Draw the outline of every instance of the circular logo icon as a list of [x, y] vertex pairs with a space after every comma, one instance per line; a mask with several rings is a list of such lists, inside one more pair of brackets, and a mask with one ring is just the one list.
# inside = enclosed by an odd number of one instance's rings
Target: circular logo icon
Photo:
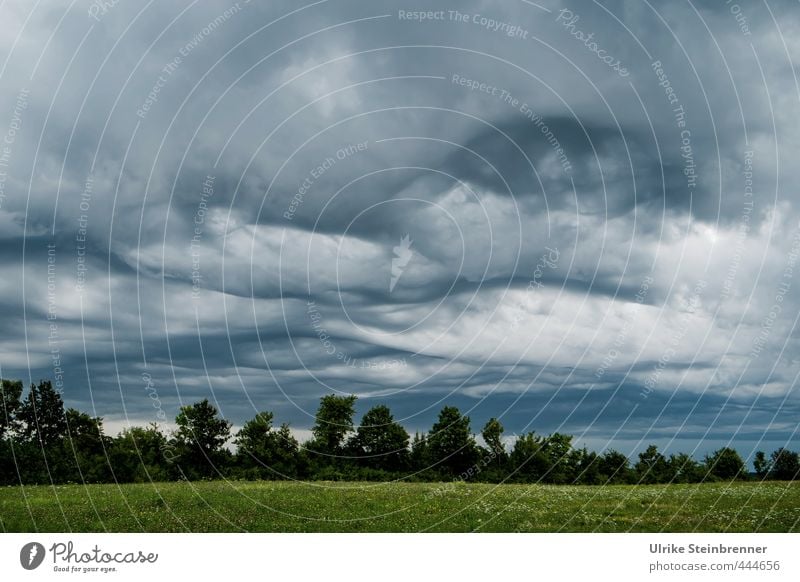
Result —
[[37, 542], [30, 542], [23, 546], [20, 552], [20, 562], [23, 568], [27, 570], [33, 570], [40, 566], [45, 557], [45, 549], [43, 545]]

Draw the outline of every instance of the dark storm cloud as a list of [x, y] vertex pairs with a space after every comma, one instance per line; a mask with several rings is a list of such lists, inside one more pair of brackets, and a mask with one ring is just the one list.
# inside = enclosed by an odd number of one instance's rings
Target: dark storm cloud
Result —
[[[475, 425], [502, 413], [509, 432], [565, 430], [601, 447], [612, 437], [634, 449], [640, 433], [665, 445], [677, 433], [684, 449], [733, 437], [747, 443], [786, 440], [797, 348], [795, 295], [781, 296], [781, 317], [769, 317], [792, 256], [798, 221], [795, 181], [797, 88], [793, 80], [797, 5], [771, 2], [783, 37], [764, 6], [743, 6], [740, 19], [721, 3], [628, 3], [484, 2], [459, 3], [467, 22], [450, 19], [446, 2], [425, 5], [446, 12], [442, 21], [418, 22], [398, 17], [405, 3], [331, 0], [306, 7], [290, 3], [174, 3], [146, 8], [119, 2], [96, 22], [83, 6], [3, 4], [9, 35], [0, 43], [8, 57], [0, 100], [0, 140], [16, 115], [21, 127], [14, 137], [0, 208], [0, 317], [4, 331], [0, 375], [34, 380], [54, 375], [49, 324], [55, 322], [67, 403], [104, 414], [117, 425], [154, 419], [141, 374], [151, 372], [170, 416], [180, 403], [211, 395], [237, 424], [262, 406], [306, 429], [318, 397], [332, 389], [361, 394], [363, 407], [385, 399], [412, 430], [428, 428], [443, 402], [474, 410]], [[571, 32], [581, 30], [628, 68], [620, 77]], [[47, 243], [56, 244], [55, 289], [47, 291]], [[516, 37], [485, 27], [481, 17], [525, 31]], [[15, 110], [22, 87], [31, 90], [24, 110]], [[559, 15], [562, 8], [579, 17], [570, 29]]]

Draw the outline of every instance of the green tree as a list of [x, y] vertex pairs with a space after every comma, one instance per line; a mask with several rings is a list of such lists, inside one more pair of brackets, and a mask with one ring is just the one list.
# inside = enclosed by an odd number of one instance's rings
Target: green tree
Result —
[[755, 455], [753, 463], [754, 469], [757, 475], [762, 479], [766, 478], [770, 470], [771, 466], [769, 461], [763, 451], [757, 451]]
[[269, 412], [261, 412], [252, 419], [246, 422], [236, 436], [235, 443], [238, 447], [237, 457], [239, 465], [246, 470], [246, 475], [251, 476], [275, 478], [296, 477], [296, 466], [299, 450], [299, 443], [293, 436], [288, 425], [284, 423], [277, 429], [273, 427], [273, 414]]
[[549, 457], [545, 451], [546, 438], [538, 436], [532, 431], [519, 436], [515, 442], [510, 455], [510, 463], [511, 478], [516, 481], [529, 482], [537, 482], [543, 479], [550, 467]]
[[21, 397], [23, 390], [23, 385], [21, 381], [13, 381], [4, 379], [0, 381], [0, 440], [9, 434], [13, 434], [17, 428], [17, 415], [21, 405]]
[[45, 449], [59, 442], [66, 435], [67, 427], [63, 401], [60, 394], [54, 389], [50, 381], [42, 381], [37, 385], [31, 385], [30, 390], [19, 408], [17, 417], [21, 422], [21, 435], [24, 440], [37, 443]]
[[409, 436], [404, 427], [395, 421], [388, 407], [384, 405], [379, 405], [370, 409], [363, 417], [356, 433], [351, 440], [351, 447], [354, 452], [361, 457], [360, 461], [364, 466], [391, 471], [399, 471], [407, 468], [409, 459]]
[[477, 470], [475, 466], [478, 456], [477, 445], [470, 429], [470, 418], [461, 414], [457, 407], [445, 406], [440, 412], [437, 420], [434, 424], [427, 440], [427, 444], [431, 462], [436, 465], [436, 468], [446, 476], [455, 477], [460, 476], [466, 480], [472, 477], [463, 473]]
[[605, 482], [614, 484], [623, 483], [629, 483], [635, 480], [628, 457], [620, 452], [612, 449], [609, 449], [599, 457], [599, 472], [603, 477]]
[[121, 482], [142, 482], [165, 481], [169, 479], [170, 473], [169, 459], [166, 454], [170, 451], [167, 439], [154, 422], [146, 427], [133, 427], [127, 428], [113, 440], [110, 449], [110, 456], [115, 478]]
[[230, 437], [231, 422], [220, 417], [218, 411], [208, 400], [205, 399], [197, 403], [182, 407], [176, 418], [177, 429], [175, 433], [175, 444], [180, 457], [178, 464], [184, 476], [191, 479], [212, 477], [221, 474], [225, 469], [230, 456], [224, 446]]
[[532, 431], [517, 438], [510, 457], [510, 469], [514, 472], [513, 479], [528, 482], [566, 483], [578, 476], [572, 463], [577, 458], [572, 452], [572, 436], [559, 433], [554, 433], [546, 437], [537, 435]]
[[498, 465], [502, 465], [507, 460], [508, 454], [502, 441], [502, 436], [504, 432], [504, 428], [500, 421], [495, 418], [490, 418], [484, 426], [481, 432], [482, 437], [488, 448], [488, 454], [496, 460]]
[[64, 442], [65, 458], [71, 466], [73, 475], [69, 480], [91, 483], [107, 482], [111, 480], [111, 469], [107, 460], [107, 453], [112, 441], [103, 433], [103, 419], [98, 417], [92, 417], [85, 413], [70, 408], [66, 410], [67, 438]]
[[14, 420], [15, 430], [14, 447], [20, 477], [24, 483], [53, 483], [74, 480], [74, 465], [70, 465], [63, 446], [63, 442], [67, 432], [67, 427], [63, 401], [59, 392], [54, 390], [51, 383], [43, 380], [37, 385], [31, 385], [30, 389], [19, 406]]
[[21, 397], [23, 390], [23, 383], [19, 381], [0, 379], [0, 485], [19, 484], [18, 470], [12, 440], [16, 435], [18, 427], [17, 414], [21, 405]]
[[575, 476], [574, 468], [571, 463], [572, 436], [561, 433], [553, 433], [544, 440], [544, 447], [543, 451], [546, 456], [548, 464], [548, 469], [545, 475], [545, 482], [562, 484], [572, 481]]
[[669, 456], [668, 462], [668, 481], [676, 483], [693, 483], [700, 482], [704, 479], [705, 473], [701, 465], [689, 455], [685, 453], [678, 453]]
[[670, 478], [670, 469], [667, 461], [663, 454], [660, 453], [656, 445], [649, 445], [646, 450], [638, 455], [639, 460], [634, 467], [639, 482], [651, 484], [668, 482]]
[[800, 460], [797, 453], [784, 448], [779, 448], [771, 454], [771, 461], [770, 476], [775, 479], [789, 481], [797, 479], [800, 472]]
[[725, 480], [740, 478], [746, 474], [746, 468], [744, 463], [738, 452], [728, 447], [724, 447], [715, 451], [710, 455], [705, 458], [705, 463], [707, 472], [717, 478]]
[[481, 479], [486, 481], [495, 482], [501, 481], [507, 477], [509, 455], [503, 443], [502, 438], [504, 432], [504, 428], [500, 421], [495, 418], [490, 418], [484, 426], [481, 432], [483, 440], [486, 445], [486, 449], [481, 449], [482, 461], [481, 463], [482, 469]]
[[600, 470], [600, 458], [595, 452], [589, 451], [585, 446], [580, 449], [573, 449], [570, 454], [570, 466], [573, 467], [574, 475], [572, 479], [572, 483], [589, 484], [598, 484], [603, 483], [605, 479]]
[[19, 485], [19, 477], [17, 472], [18, 468], [10, 439], [0, 439], [0, 485]]
[[428, 449], [427, 436], [423, 433], [416, 432], [412, 441], [411, 446], [410, 461], [412, 469], [417, 472], [421, 472], [427, 470], [430, 464], [430, 457]]
[[353, 423], [354, 408], [357, 398], [354, 394], [349, 396], [327, 395], [321, 399], [316, 416], [315, 423], [312, 429], [313, 439], [307, 446], [310, 450], [330, 456], [339, 456], [345, 453], [346, 436], [354, 430]]

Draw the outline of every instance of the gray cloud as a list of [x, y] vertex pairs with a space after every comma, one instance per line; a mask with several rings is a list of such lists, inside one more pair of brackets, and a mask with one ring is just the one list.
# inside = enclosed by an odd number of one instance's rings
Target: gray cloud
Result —
[[[31, 380], [54, 375], [53, 353], [58, 354], [67, 403], [105, 415], [114, 426], [152, 420], [152, 408], [140, 376], [151, 372], [166, 409], [213, 394], [225, 414], [239, 424], [258, 408], [271, 408], [300, 430], [309, 427], [317, 398], [330, 390], [358, 393], [364, 409], [375, 399], [387, 401], [411, 429], [426, 429], [443, 402], [471, 410], [476, 424], [501, 413], [509, 432], [569, 430], [593, 446], [635, 449], [642, 440], [703, 451], [731, 438], [744, 449], [796, 441], [791, 426], [798, 347], [795, 255], [798, 249], [797, 158], [797, 6], [787, 1], [743, 7], [739, 18], [720, 3], [539, 3], [461, 2], [466, 22], [451, 18], [447, 3], [432, 3], [444, 20], [414, 21], [398, 15], [413, 8], [399, 2], [250, 3], [242, 1], [149, 6], [120, 2], [94, 20], [83, 4], [6, 2], [0, 9], [9, 32], [1, 41], [3, 93], [0, 97], [0, 140], [9, 136], [0, 201], [0, 319], [4, 328], [0, 375]], [[622, 62], [629, 75], [620, 76], [593, 49]], [[55, 244], [55, 264], [48, 289], [48, 244]], [[562, 8], [579, 17], [569, 25]]]

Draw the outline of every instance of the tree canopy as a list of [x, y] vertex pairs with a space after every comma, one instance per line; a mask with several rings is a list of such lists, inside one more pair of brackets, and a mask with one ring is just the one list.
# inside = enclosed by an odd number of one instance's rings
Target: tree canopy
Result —
[[[412, 440], [386, 404], [374, 405], [363, 413], [357, 426], [354, 422], [357, 400], [356, 396], [328, 395], [321, 397], [310, 441], [301, 445], [287, 423], [276, 426], [274, 412], [259, 411], [232, 436], [232, 423], [207, 399], [180, 407], [175, 419], [176, 431], [166, 434], [158, 424], [128, 427], [116, 436], [106, 436], [102, 419], [65, 406], [60, 393], [46, 380], [25, 389], [20, 381], [1, 380], [0, 387], [0, 484], [85, 482], [142, 482], [181, 479], [397, 479], [450, 481], [455, 480], [563, 484], [686, 483], [750, 478], [743, 459], [734, 448], [722, 447], [698, 462], [686, 453], [663, 454], [654, 444], [643, 448], [633, 466], [626, 455], [611, 449], [599, 453], [574, 446], [572, 435], [557, 432], [545, 436], [530, 431], [514, 439], [509, 450], [504, 443], [504, 427], [498, 418], [487, 419], [481, 431], [482, 446], [471, 431], [471, 419], [454, 406], [443, 406], [429, 431], [416, 431]], [[783, 446], [769, 455], [759, 450], [753, 457], [754, 478], [788, 480], [800, 478], [800, 455]]]

